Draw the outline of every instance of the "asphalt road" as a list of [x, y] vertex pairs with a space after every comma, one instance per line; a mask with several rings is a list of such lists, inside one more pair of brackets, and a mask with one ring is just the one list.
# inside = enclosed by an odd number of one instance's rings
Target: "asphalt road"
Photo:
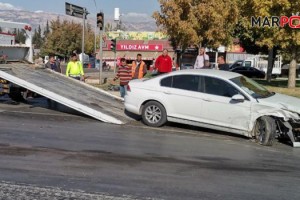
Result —
[[217, 133], [208, 130], [189, 127], [180, 128], [175, 124], [156, 129], [144, 126], [138, 121], [122, 126], [107, 124], [80, 115], [76, 112], [58, 105], [47, 105], [44, 100], [29, 100], [29, 104], [11, 105], [4, 99], [0, 103], [0, 199], [173, 199], [183, 200], [188, 199], [262, 199], [266, 200], [283, 199], [295, 200], [300, 198], [299, 190], [300, 174], [300, 149], [293, 148], [285, 144], [277, 143], [272, 147], [263, 147], [245, 138], [223, 133]]

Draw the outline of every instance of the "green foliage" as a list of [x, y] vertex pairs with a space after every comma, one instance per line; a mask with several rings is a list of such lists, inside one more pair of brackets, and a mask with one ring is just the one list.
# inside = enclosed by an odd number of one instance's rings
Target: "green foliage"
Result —
[[268, 82], [264, 80], [254, 80], [256, 81], [260, 84], [267, 88], [269, 90], [273, 92], [280, 93], [296, 97], [300, 98], [300, 80], [296, 81], [296, 88], [287, 88], [288, 82], [287, 80], [279, 80], [275, 79], [277, 80], [273, 80], [270, 82]]
[[44, 36], [46, 37], [50, 32], [49, 21], [47, 20], [46, 26], [44, 32]]
[[35, 28], [34, 34], [32, 38], [32, 42], [35, 46], [35, 48], [40, 49], [43, 43], [43, 39], [41, 31], [41, 28], [39, 24], [38, 29], [38, 30], [37, 32]]
[[155, 18], [156, 22], [160, 29], [169, 35], [172, 42], [172, 45], [179, 46], [184, 49], [191, 45], [202, 46], [206, 46], [216, 48], [220, 46], [229, 44], [232, 40], [231, 35], [232, 37], [233, 30], [238, 18], [238, 7], [237, 0], [159, 0], [161, 7], [161, 12], [154, 12], [153, 17]]
[[105, 32], [113, 31], [113, 28], [112, 23], [106, 23], [105, 28]]
[[11, 33], [16, 35], [15, 38], [16, 43], [20, 43], [24, 44], [26, 39], [25, 32], [22, 28], [22, 30], [16, 29], [14, 29], [13, 33]]
[[289, 87], [295, 87], [295, 83], [296, 63], [300, 54], [300, 33], [299, 29], [292, 29], [288, 26], [276, 28], [262, 27], [250, 27], [251, 20], [251, 16], [259, 17], [259, 16], [263, 17], [280, 16], [290, 16], [294, 13], [298, 13], [300, 5], [300, 0], [279, 0], [275, 1], [263, 0], [240, 0], [241, 13], [241, 17], [239, 21], [239, 25], [236, 29], [236, 34], [241, 40], [247, 51], [255, 50], [254, 52], [258, 51], [263, 52], [267, 49], [275, 47], [280, 50], [282, 55], [284, 56], [284, 60], [290, 62]]
[[[57, 20], [51, 21], [50, 26], [51, 31], [46, 35], [44, 44], [41, 49], [41, 53], [43, 56], [46, 55], [53, 54], [66, 57], [70, 55], [74, 51], [81, 52], [82, 38], [82, 24], [68, 21], [60, 21], [59, 17]], [[85, 36], [85, 53], [92, 53], [94, 50], [94, 34], [92, 30], [90, 25], [87, 25]]]

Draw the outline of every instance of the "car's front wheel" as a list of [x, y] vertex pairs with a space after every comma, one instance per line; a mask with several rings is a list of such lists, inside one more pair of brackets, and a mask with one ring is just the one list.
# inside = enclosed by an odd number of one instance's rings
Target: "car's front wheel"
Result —
[[155, 101], [149, 101], [143, 106], [142, 113], [142, 118], [144, 123], [149, 126], [155, 127], [159, 127], [163, 125], [167, 122], [167, 116], [165, 108], [159, 103]]
[[268, 116], [263, 116], [256, 120], [256, 122], [254, 132], [255, 134], [256, 142], [262, 145], [268, 146], [272, 146], [276, 131], [276, 124], [274, 119]]

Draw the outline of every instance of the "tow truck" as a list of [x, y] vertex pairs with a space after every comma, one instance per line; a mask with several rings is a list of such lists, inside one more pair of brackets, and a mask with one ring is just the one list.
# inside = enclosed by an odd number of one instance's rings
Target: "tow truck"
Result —
[[18, 44], [0, 44], [0, 52], [6, 55], [5, 60], [0, 66], [0, 95], [8, 94], [13, 100], [18, 101], [22, 100], [24, 92], [28, 90], [69, 107], [94, 118], [104, 122], [119, 124], [124, 124], [130, 121], [130, 119], [125, 113], [122, 98], [113, 95], [101, 89], [89, 85], [83, 82], [75, 80], [62, 74], [53, 71], [44, 67], [44, 65], [37, 65], [33, 63], [33, 55], [31, 26], [29, 24], [13, 22], [0, 21], [0, 28], [16, 28], [24, 30], [26, 37], [26, 41], [24, 45]]

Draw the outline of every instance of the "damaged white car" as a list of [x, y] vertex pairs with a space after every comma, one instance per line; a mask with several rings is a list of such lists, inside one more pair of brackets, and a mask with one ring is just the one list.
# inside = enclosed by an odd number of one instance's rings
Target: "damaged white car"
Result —
[[157, 127], [162, 126], [168, 121], [186, 124], [219, 130], [243, 135], [251, 138], [255, 138], [257, 142], [263, 145], [272, 145], [274, 138], [278, 138], [285, 137], [289, 138], [294, 146], [299, 146], [300, 136], [300, 99], [276, 93], [270, 92], [253, 80], [236, 73], [206, 69], [198, 70], [184, 70], [161, 75], [151, 79], [134, 80], [129, 83], [125, 97], [125, 107], [128, 111], [142, 116], [143, 122], [147, 125]]

